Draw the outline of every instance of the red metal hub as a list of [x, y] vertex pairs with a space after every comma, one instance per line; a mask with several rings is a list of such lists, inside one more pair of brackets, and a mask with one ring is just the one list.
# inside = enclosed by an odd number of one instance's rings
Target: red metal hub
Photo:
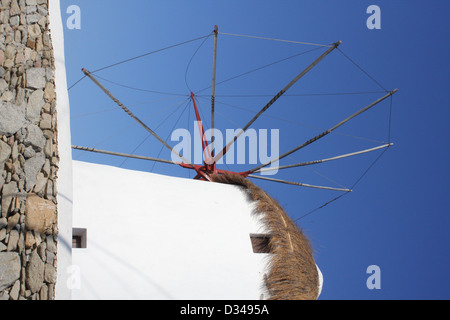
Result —
[[195, 99], [194, 95], [191, 91], [191, 97], [194, 107], [199, 131], [202, 142], [202, 146], [204, 158], [205, 159], [203, 165], [180, 163], [179, 165], [184, 168], [196, 170], [197, 174], [194, 178], [195, 179], [211, 181], [210, 175], [215, 174], [237, 174], [242, 176], [247, 177], [250, 172], [235, 172], [217, 169], [216, 164], [212, 155], [209, 144], [206, 138], [204, 129], [197, 105]]

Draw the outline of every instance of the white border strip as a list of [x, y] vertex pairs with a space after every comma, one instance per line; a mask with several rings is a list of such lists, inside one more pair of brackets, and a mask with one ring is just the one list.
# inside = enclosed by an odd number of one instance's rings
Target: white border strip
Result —
[[58, 265], [57, 269], [58, 275], [55, 291], [55, 296], [56, 300], [72, 300], [72, 294], [69, 283], [70, 277], [69, 271], [72, 264], [72, 208], [73, 192], [72, 169], [71, 141], [70, 126], [70, 109], [66, 75], [64, 47], [64, 33], [59, 0], [49, 0], [49, 17], [54, 56], [55, 64], [55, 84], [57, 100], [58, 146], [60, 160], [59, 165], [57, 185], [58, 193], [57, 197], [58, 205], [58, 244], [57, 257]]

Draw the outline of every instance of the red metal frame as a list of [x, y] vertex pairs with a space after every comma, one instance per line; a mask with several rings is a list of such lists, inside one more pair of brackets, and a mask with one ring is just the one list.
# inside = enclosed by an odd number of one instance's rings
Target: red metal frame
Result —
[[205, 135], [205, 131], [203, 125], [196, 102], [195, 98], [193, 93], [191, 91], [191, 97], [194, 107], [199, 130], [200, 136], [202, 140], [202, 148], [204, 156], [204, 161], [203, 165], [188, 164], [184, 163], [179, 163], [180, 166], [187, 169], [191, 169], [196, 170], [197, 174], [194, 179], [211, 181], [211, 174], [237, 174], [246, 177], [251, 173], [249, 171], [243, 172], [235, 172], [217, 169], [216, 164], [213, 160], [214, 158], [212, 155], [209, 145]]
[[210, 175], [213, 174], [236, 174], [240, 175], [244, 177], [247, 177], [250, 173], [249, 171], [241, 172], [236, 172], [218, 169], [217, 168], [213, 171], [208, 170], [206, 165], [197, 165], [193, 164], [192, 166], [189, 164], [183, 163], [179, 163], [180, 166], [187, 169], [192, 169], [196, 171], [197, 175], [194, 179], [206, 180], [211, 181]]

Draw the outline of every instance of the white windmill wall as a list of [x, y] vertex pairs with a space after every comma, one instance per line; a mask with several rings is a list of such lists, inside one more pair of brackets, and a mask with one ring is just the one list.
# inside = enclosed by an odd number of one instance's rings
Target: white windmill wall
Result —
[[253, 253], [249, 234], [261, 232], [260, 225], [252, 215], [252, 207], [241, 190], [234, 186], [177, 178], [101, 165], [73, 161], [74, 179], [74, 227], [87, 229], [87, 248], [72, 250], [73, 263], [80, 275], [79, 281], [73, 291], [73, 299], [260, 299], [267, 254]]

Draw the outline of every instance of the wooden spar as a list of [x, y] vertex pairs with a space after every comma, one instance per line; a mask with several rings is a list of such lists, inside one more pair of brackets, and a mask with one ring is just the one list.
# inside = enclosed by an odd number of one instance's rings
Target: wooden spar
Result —
[[116, 156], [131, 158], [135, 158], [136, 159], [152, 161], [170, 164], [180, 165], [177, 163], [169, 160], [161, 159], [150, 157], [136, 155], [121, 153], [103, 150], [96, 149], [92, 148], [77, 146], [72, 146], [72, 149], [76, 150], [80, 150], [90, 152], [105, 154]]
[[83, 68], [82, 70], [84, 74], [92, 80], [100, 89], [120, 107], [131, 117], [141, 125], [145, 129], [151, 134], [167, 148], [181, 159], [186, 163], [192, 166], [189, 160], [188, 160], [182, 156], [177, 152], [161, 138], [151, 129], [146, 125], [138, 118], [127, 108], [107, 90], [89, 71]]
[[352, 119], [357, 116], [368, 110], [377, 104], [383, 101], [394, 94], [399, 90], [395, 89], [379, 99], [362, 109], [353, 114], [347, 118], [343, 120], [333, 127], [325, 131], [311, 139], [299, 146], [289, 151], [275, 159], [265, 164], [263, 164], [253, 169], [249, 170], [250, 173], [254, 173], [267, 166], [282, 159], [291, 154], [322, 138]]
[[329, 158], [325, 159], [318, 160], [306, 162], [295, 164], [282, 166], [271, 168], [262, 168], [254, 172], [262, 172], [273, 171], [290, 168], [304, 166], [317, 164], [334, 160], [336, 160], [344, 158], [362, 154], [378, 150], [380, 149], [389, 147], [393, 145], [393, 143], [389, 143], [380, 146], [356, 152], [346, 154]]
[[211, 106], [211, 127], [212, 131], [211, 142], [212, 153], [211, 154], [214, 158], [214, 145], [215, 137], [214, 133], [215, 125], [215, 97], [216, 75], [216, 68], [217, 48], [218, 28], [217, 24], [214, 29], [214, 38], [213, 59], [212, 81]]
[[229, 150], [230, 146], [237, 140], [239, 136], [247, 130], [261, 115], [263, 113], [276, 101], [289, 89], [301, 78], [305, 75], [322, 60], [342, 43], [341, 41], [338, 41], [311, 64], [296, 77], [270, 100], [244, 127], [244, 128], [240, 130], [236, 136], [214, 157], [213, 162], [217, 162], [221, 158], [223, 157], [225, 153]]
[[277, 179], [265, 177], [258, 176], [249, 174], [248, 177], [258, 179], [264, 180], [281, 183], [311, 188], [328, 190], [337, 191], [352, 192], [352, 190], [343, 188], [335, 188], [331, 187], [319, 186], [312, 185], [301, 183], [288, 181]]

